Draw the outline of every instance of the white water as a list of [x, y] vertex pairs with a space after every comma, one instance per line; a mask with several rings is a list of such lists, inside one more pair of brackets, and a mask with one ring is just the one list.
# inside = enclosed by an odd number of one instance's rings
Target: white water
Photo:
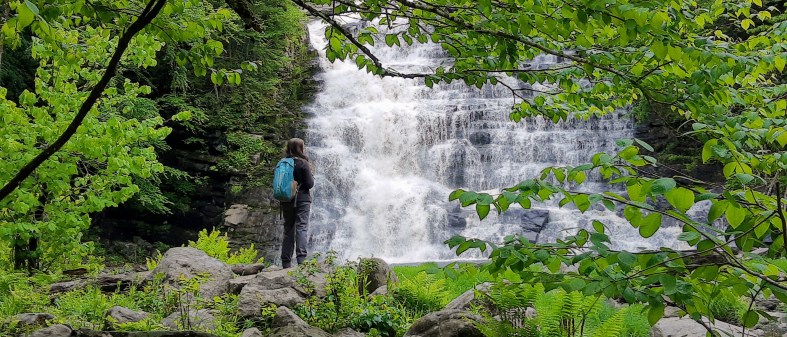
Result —
[[[513, 102], [511, 93], [501, 86], [478, 90], [457, 82], [427, 88], [421, 80], [390, 78], [380, 79], [360, 70], [351, 62], [330, 63], [325, 57], [324, 24], [316, 22], [309, 24], [311, 44], [319, 52], [321, 73], [316, 76], [322, 85], [313, 102], [307, 109], [312, 116], [308, 119], [307, 150], [316, 165], [310, 233], [312, 251], [336, 250], [342, 259], [354, 259], [360, 256], [381, 257], [390, 262], [411, 262], [456, 259], [456, 255], [442, 243], [455, 234], [501, 242], [505, 235], [522, 233], [520, 225], [491, 215], [483, 222], [467, 211], [467, 228], [456, 228], [448, 226], [448, 212], [457, 206], [447, 201], [449, 193], [456, 188], [491, 190], [516, 184], [523, 179], [536, 177], [544, 167], [555, 165], [577, 165], [589, 162], [592, 154], [603, 151], [615, 152], [615, 139], [633, 137], [633, 122], [619, 114], [587, 121], [575, 120], [557, 125], [542, 119], [528, 119], [516, 124], [507, 118]], [[663, 227], [652, 239], [644, 239], [620, 217], [608, 211], [594, 210], [584, 213], [551, 205], [533, 205], [550, 212], [550, 222], [537, 240], [548, 241], [575, 234], [577, 227], [589, 228], [593, 218], [606, 222], [616, 248], [636, 249], [671, 244], [680, 229]], [[372, 50], [384, 64], [403, 72], [416, 72], [450, 62], [437, 46], [430, 44], [401, 48], [387, 48], [380, 41]], [[552, 57], [540, 57], [533, 61], [533, 66], [545, 67], [560, 61]], [[603, 188], [603, 184], [592, 177], [586, 188], [594, 191]], [[463, 259], [481, 256], [465, 253]], [[516, 87], [526, 85], [511, 81]]]

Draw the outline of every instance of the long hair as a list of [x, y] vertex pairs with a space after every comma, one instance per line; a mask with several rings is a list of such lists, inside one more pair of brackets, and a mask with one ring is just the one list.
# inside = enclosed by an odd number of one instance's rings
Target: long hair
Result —
[[287, 142], [286, 147], [286, 155], [289, 157], [296, 157], [306, 161], [309, 166], [309, 168], [313, 170], [313, 166], [309, 158], [305, 153], [304, 148], [304, 141], [299, 138], [292, 138]]

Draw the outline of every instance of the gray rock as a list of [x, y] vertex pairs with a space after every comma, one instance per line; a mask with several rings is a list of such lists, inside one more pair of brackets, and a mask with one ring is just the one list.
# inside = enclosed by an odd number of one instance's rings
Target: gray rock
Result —
[[324, 331], [318, 328], [309, 326], [297, 325], [291, 325], [293, 326], [288, 326], [274, 329], [268, 337], [332, 337], [331, 335]]
[[259, 317], [262, 306], [266, 304], [273, 304], [277, 306], [294, 307], [295, 305], [303, 303], [305, 299], [302, 294], [293, 288], [265, 289], [261, 289], [257, 286], [250, 284], [243, 288], [239, 297], [238, 312], [243, 317], [250, 318]]
[[491, 134], [488, 132], [482, 131], [478, 131], [480, 132], [475, 132], [469, 135], [468, 139], [472, 145], [487, 145], [491, 143]]
[[234, 273], [241, 276], [249, 275], [253, 275], [258, 273], [262, 271], [265, 267], [265, 265], [260, 263], [261, 264], [240, 264], [232, 265], [231, 268]]
[[119, 306], [115, 306], [110, 309], [106, 312], [107, 319], [105, 324], [109, 329], [113, 329], [116, 324], [121, 324], [125, 323], [138, 322], [143, 320], [149, 316], [149, 314], [143, 311], [136, 311], [123, 307]]
[[370, 294], [383, 285], [388, 285], [389, 283], [398, 283], [398, 278], [393, 270], [386, 262], [379, 258], [365, 258], [360, 261], [358, 268], [358, 272], [360, 283], [358, 284], [360, 293]]
[[49, 327], [38, 330], [32, 333], [29, 337], [70, 337], [72, 332], [71, 328], [65, 325], [60, 324], [56, 324]]
[[385, 296], [389, 294], [387, 285], [385, 285], [380, 287], [379, 287], [370, 294], [370, 296], [374, 297], [375, 296]]
[[260, 330], [256, 328], [250, 328], [245, 330], [244, 330], [240, 337], [262, 337], [262, 334]]
[[18, 326], [46, 326], [48, 321], [52, 320], [56, 317], [54, 315], [47, 313], [24, 313], [13, 316], [12, 321], [17, 323]]
[[229, 206], [224, 212], [224, 220], [219, 229], [223, 232], [227, 233], [230, 239], [231, 247], [235, 248], [248, 246], [254, 244], [259, 253], [267, 261], [278, 261], [280, 254], [281, 244], [283, 237], [283, 228], [279, 221], [278, 203], [273, 199], [270, 187], [249, 187], [232, 199], [241, 202]]
[[[707, 330], [699, 323], [687, 317], [680, 318], [676, 317], [667, 317], [662, 319], [650, 329], [650, 337], [702, 337], [706, 336]], [[714, 324], [704, 321], [713, 329], [720, 332], [722, 336], [729, 335], [751, 337], [759, 337], [763, 334], [762, 330], [746, 330], [745, 335], [742, 335], [743, 328], [725, 323], [717, 320]]]
[[213, 334], [205, 332], [189, 331], [155, 331], [133, 332], [111, 332], [96, 331], [80, 329], [74, 332], [71, 337], [219, 337]]
[[245, 286], [255, 278], [255, 275], [249, 275], [245, 276], [242, 276], [234, 278], [229, 281], [229, 292], [232, 294], [239, 294]]
[[674, 317], [680, 317], [683, 312], [682, 309], [676, 307], [670, 306], [665, 307], [663, 318]]
[[272, 327], [276, 328], [280, 327], [284, 327], [292, 325], [301, 325], [308, 326], [308, 324], [304, 321], [296, 314], [286, 307], [282, 306], [277, 307], [276, 313], [272, 321]]
[[408, 331], [403, 335], [406, 337], [485, 337], [475, 326], [473, 322], [481, 322], [483, 318], [465, 311], [455, 310], [442, 310], [431, 313], [415, 321]]
[[174, 330], [199, 330], [210, 331], [215, 329], [215, 319], [208, 309], [202, 309], [198, 310], [189, 311], [187, 317], [183, 317], [179, 311], [171, 314], [162, 321], [162, 325]]
[[201, 283], [199, 293], [204, 298], [209, 299], [229, 293], [229, 282], [234, 275], [231, 269], [224, 263], [214, 258], [209, 256], [204, 252], [198, 249], [189, 247], [176, 247], [168, 250], [163, 256], [157, 267], [151, 272], [151, 278], [161, 273], [164, 274], [164, 280], [175, 286], [178, 286], [178, 281], [182, 276], [188, 278], [193, 278], [199, 275], [207, 275], [208, 279]]
[[333, 337], [365, 337], [365, 334], [356, 331], [350, 328], [345, 328], [340, 330], [333, 334]]
[[477, 306], [485, 308], [491, 313], [493, 313], [494, 305], [487, 299], [483, 297], [477, 298], [476, 295], [476, 291], [488, 294], [492, 283], [487, 282], [477, 285], [474, 289], [470, 289], [447, 304], [445, 309], [456, 310], [468, 310], [473, 306]]

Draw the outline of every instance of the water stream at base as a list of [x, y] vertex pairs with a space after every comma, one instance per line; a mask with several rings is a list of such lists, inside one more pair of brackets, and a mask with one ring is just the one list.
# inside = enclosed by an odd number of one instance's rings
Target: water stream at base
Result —
[[[376, 256], [395, 263], [449, 260], [458, 258], [443, 242], [455, 234], [501, 242], [504, 236], [523, 232], [520, 216], [527, 211], [519, 209], [499, 217], [494, 213], [481, 222], [471, 210], [459, 210], [456, 202], [448, 203], [448, 193], [457, 188], [494, 191], [538, 175], [544, 167], [555, 165], [578, 165], [589, 162], [593, 153], [615, 152], [615, 139], [633, 137], [633, 121], [621, 113], [590, 120], [572, 120], [558, 124], [539, 118], [530, 118], [514, 124], [508, 117], [513, 101], [509, 90], [499, 85], [479, 90], [459, 82], [436, 85], [431, 90], [419, 79], [379, 78], [358, 69], [353, 62], [329, 62], [325, 56], [324, 23], [314, 22], [308, 25], [312, 47], [319, 52], [320, 72], [316, 78], [322, 85], [308, 111], [307, 150], [316, 167], [311, 220], [309, 232], [311, 251], [336, 251], [341, 259], [354, 259], [360, 256]], [[550, 204], [534, 204], [534, 209], [548, 215], [548, 222], [536, 239], [543, 242], [574, 234], [579, 227], [590, 228], [593, 218], [606, 223], [615, 248], [638, 249], [673, 244], [680, 228], [663, 228], [652, 238], [644, 239], [617, 214], [604, 210], [592, 210], [584, 213]], [[381, 42], [372, 50], [385, 65], [403, 72], [416, 72], [451, 62], [437, 45], [429, 44], [388, 48]], [[538, 68], [553, 66], [562, 60], [544, 56], [532, 61], [531, 66]], [[584, 189], [598, 192], [607, 186], [596, 177], [590, 177]], [[479, 252], [462, 254], [462, 260], [482, 257]], [[530, 86], [512, 80], [510, 84], [522, 88]]]

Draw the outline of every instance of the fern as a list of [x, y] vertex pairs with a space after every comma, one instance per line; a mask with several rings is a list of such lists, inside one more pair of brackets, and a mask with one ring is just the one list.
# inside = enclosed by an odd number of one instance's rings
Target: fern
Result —
[[405, 307], [417, 312], [424, 314], [435, 311], [441, 310], [448, 302], [448, 293], [446, 290], [446, 285], [445, 280], [425, 273], [419, 273], [411, 277], [401, 279], [399, 283], [393, 291], [394, 298]]
[[589, 337], [621, 337], [625, 328], [624, 321], [628, 308], [623, 308], [617, 312], [612, 316], [600, 324], [592, 333]]

